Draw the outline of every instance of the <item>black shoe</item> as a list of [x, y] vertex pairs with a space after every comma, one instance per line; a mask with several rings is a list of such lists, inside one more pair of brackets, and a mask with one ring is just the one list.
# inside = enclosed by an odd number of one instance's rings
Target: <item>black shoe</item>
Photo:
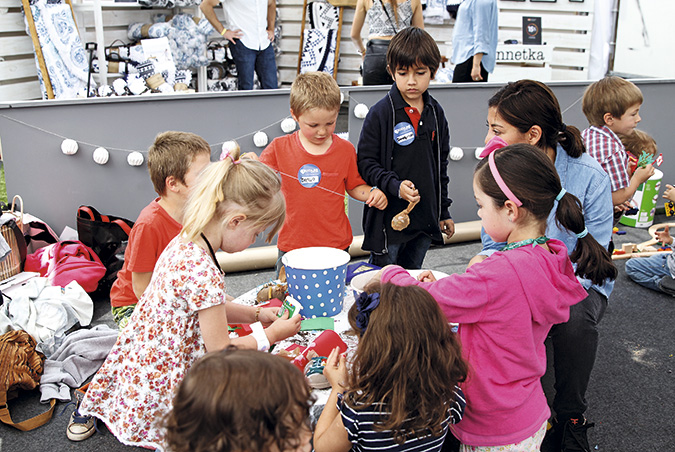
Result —
[[672, 296], [675, 296], [675, 279], [670, 276], [664, 276], [660, 281], [658, 285], [662, 292], [663, 292]]
[[592, 423], [587, 423], [585, 418], [582, 416], [578, 418], [572, 418], [566, 421], [562, 428], [561, 452], [591, 452], [587, 436], [587, 430], [595, 425]]
[[547, 430], [543, 441], [541, 447], [541, 452], [561, 452], [562, 430], [562, 426], [554, 419], [550, 421], [551, 427]]

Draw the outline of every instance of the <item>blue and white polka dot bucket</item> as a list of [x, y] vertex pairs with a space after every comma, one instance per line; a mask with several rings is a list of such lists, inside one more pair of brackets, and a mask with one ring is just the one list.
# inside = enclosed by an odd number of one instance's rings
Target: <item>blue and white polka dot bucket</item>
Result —
[[341, 313], [345, 288], [346, 268], [351, 256], [343, 250], [326, 247], [309, 247], [294, 250], [286, 253], [281, 260], [285, 267], [289, 294], [302, 305], [301, 315], [306, 318], [333, 316]]

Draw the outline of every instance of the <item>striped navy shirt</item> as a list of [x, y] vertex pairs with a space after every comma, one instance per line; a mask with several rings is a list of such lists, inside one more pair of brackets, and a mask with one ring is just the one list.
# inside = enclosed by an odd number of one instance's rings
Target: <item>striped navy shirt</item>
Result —
[[450, 423], [455, 424], [461, 420], [466, 404], [463, 392], [459, 387], [455, 387], [456, 398], [449, 406], [446, 419], [442, 423], [443, 431], [441, 436], [435, 437], [430, 434], [425, 436], [407, 439], [404, 444], [398, 444], [394, 439], [393, 432], [389, 430], [380, 431], [373, 428], [376, 422], [382, 423], [390, 413], [379, 403], [365, 409], [359, 406], [357, 411], [344, 402], [342, 394], [338, 395], [337, 406], [348, 434], [348, 438], [352, 445], [351, 451], [365, 452], [370, 451], [390, 451], [437, 452], [441, 450]]

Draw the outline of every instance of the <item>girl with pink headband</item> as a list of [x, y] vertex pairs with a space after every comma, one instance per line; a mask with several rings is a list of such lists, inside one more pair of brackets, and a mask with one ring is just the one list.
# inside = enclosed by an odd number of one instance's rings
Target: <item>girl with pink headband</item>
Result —
[[[587, 293], [577, 279], [577, 274], [598, 283], [617, 274], [608, 252], [587, 231], [579, 200], [562, 188], [556, 169], [548, 157], [533, 145], [517, 144], [494, 150], [476, 166], [473, 186], [483, 229], [496, 242], [504, 242], [505, 246], [488, 259], [469, 267], [465, 274], [454, 274], [436, 281], [430, 272], [423, 272], [417, 280], [401, 267], [389, 266], [383, 270], [380, 280], [400, 285], [418, 285], [428, 290], [440, 305], [449, 321], [460, 323], [458, 332], [470, 370], [466, 382], [460, 385], [468, 399], [463, 421], [450, 429], [461, 444], [461, 451], [540, 451], [550, 412], [540, 381], [546, 370], [546, 351], [544, 342], [552, 325], [567, 321], [571, 306], [585, 298]], [[547, 220], [554, 207], [556, 219], [561, 226], [578, 237], [576, 248], [569, 257], [564, 242], [546, 237]]]

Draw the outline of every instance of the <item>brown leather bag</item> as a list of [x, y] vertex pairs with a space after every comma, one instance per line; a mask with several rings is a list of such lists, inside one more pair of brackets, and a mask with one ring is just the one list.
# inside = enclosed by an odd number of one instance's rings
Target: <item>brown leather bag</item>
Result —
[[35, 417], [16, 423], [11, 419], [6, 400], [16, 397], [19, 389], [32, 390], [38, 386], [43, 371], [44, 355], [35, 349], [36, 344], [34, 340], [25, 330], [13, 330], [0, 336], [0, 420], [4, 423], [23, 431], [28, 431], [43, 425], [51, 419], [56, 402], [53, 398], [51, 401], [49, 410]]

